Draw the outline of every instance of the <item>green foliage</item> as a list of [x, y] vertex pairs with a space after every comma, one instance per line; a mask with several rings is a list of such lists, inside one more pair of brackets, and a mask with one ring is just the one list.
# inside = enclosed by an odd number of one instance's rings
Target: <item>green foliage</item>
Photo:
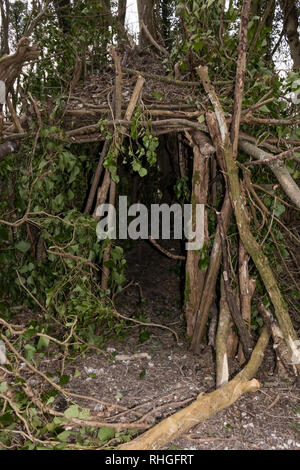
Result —
[[[141, 109], [138, 107], [132, 119], [131, 124], [130, 133], [131, 141], [128, 150], [128, 157], [130, 157], [130, 163], [133, 171], [138, 173], [140, 177], [146, 176], [148, 172], [145, 166], [146, 166], [145, 160], [150, 167], [154, 166], [157, 160], [156, 151], [158, 147], [158, 138], [151, 135], [151, 124], [150, 120], [145, 128], [140, 122], [145, 116]], [[124, 162], [128, 162], [127, 157], [124, 158]], [[135, 145], [131, 142], [133, 141]]]
[[187, 176], [184, 177], [179, 179], [174, 187], [175, 196], [178, 201], [183, 203], [185, 202], [190, 201], [190, 196], [191, 192], [189, 186], [189, 180]]

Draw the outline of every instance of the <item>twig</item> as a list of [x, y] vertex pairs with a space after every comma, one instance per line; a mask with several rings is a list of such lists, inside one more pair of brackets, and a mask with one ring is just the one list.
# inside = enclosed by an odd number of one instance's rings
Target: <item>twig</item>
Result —
[[179, 342], [179, 338], [178, 335], [175, 330], [172, 329], [167, 326], [155, 323], [148, 322], [144, 322], [137, 320], [133, 318], [127, 317], [119, 313], [115, 307], [114, 303], [113, 303], [112, 299], [109, 299], [113, 307], [113, 313], [116, 317], [121, 318], [127, 321], [128, 321], [144, 326], [151, 327], [155, 327], [168, 330], [169, 331], [175, 336], [177, 342]]
[[[126, 73], [130, 75], [141, 75], [147, 78], [167, 83], [170, 83], [174, 85], [186, 87], [200, 87], [202, 86], [200, 82], [198, 81], [183, 81], [174, 79], [168, 76], [162, 76], [145, 72], [145, 71], [140, 70], [136, 70], [123, 67], [122, 68], [123, 73]], [[229, 80], [220, 80], [214, 82], [214, 85], [231, 85], [233, 81]]]
[[157, 43], [157, 42], [153, 37], [151, 34], [142, 19], [141, 21], [141, 26], [145, 33], [148, 38], [155, 48], [161, 53], [168, 58], [169, 62], [171, 62], [170, 55], [169, 53], [164, 47]]
[[13, 121], [15, 125], [17, 130], [20, 134], [24, 133], [24, 131], [21, 125], [21, 123], [18, 116], [17, 115], [12, 103], [9, 97], [7, 95], [6, 102], [11, 115]]
[[51, 0], [47, 0], [45, 4], [44, 8], [42, 8], [38, 14], [30, 23], [27, 27], [25, 32], [24, 35], [28, 37], [31, 35], [34, 30], [34, 29], [39, 22], [46, 13], [50, 4]]
[[184, 260], [187, 258], [184, 256], [180, 255], [176, 255], [171, 253], [160, 245], [159, 245], [157, 241], [155, 240], [150, 236], [149, 235], [148, 239], [156, 248], [168, 257], [173, 259], [180, 260]]
[[234, 95], [234, 106], [230, 131], [230, 137], [232, 145], [233, 157], [235, 159], [237, 155], [239, 135], [239, 130], [241, 118], [242, 102], [244, 87], [244, 81], [246, 66], [247, 38], [249, 15], [251, 3], [251, 0], [244, 0], [242, 6], [239, 35], [238, 58], [237, 62], [236, 77]]
[[65, 252], [61, 249], [57, 252], [50, 249], [47, 249], [47, 251], [50, 255], [51, 254], [65, 258], [68, 258], [81, 263], [86, 264], [89, 266], [93, 269], [98, 271], [99, 269], [95, 264], [88, 260], [82, 257], [78, 256], [68, 253]]
[[294, 156], [294, 152], [298, 151], [300, 150], [300, 146], [288, 150], [264, 159], [260, 160], [253, 161], [244, 163], [245, 166], [267, 164], [276, 160], [283, 158], [291, 158]]
[[271, 409], [277, 404], [280, 399], [280, 394], [278, 394], [273, 402], [267, 407], [265, 411], [269, 411]]
[[16, 271], [18, 278], [20, 284], [23, 288], [28, 294], [35, 302], [41, 309], [44, 313], [48, 313], [47, 310], [36, 298], [27, 288], [22, 281], [22, 280], [18, 271]]
[[40, 376], [54, 388], [65, 396], [69, 396], [80, 399], [92, 401], [98, 403], [107, 407], [113, 407], [124, 410], [126, 408], [119, 405], [105, 402], [93, 397], [77, 394], [64, 389], [54, 382], [47, 377], [47, 375], [40, 371], [35, 367], [24, 357], [20, 354], [6, 337], [5, 335], [1, 333], [1, 337], [8, 347], [13, 353], [20, 361], [25, 363], [31, 371]]

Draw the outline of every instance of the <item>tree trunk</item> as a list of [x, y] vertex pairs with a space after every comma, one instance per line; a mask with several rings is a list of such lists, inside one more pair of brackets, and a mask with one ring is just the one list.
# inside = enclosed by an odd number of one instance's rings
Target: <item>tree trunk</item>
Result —
[[298, 13], [295, 0], [280, 0], [280, 3], [283, 14], [284, 23], [283, 27], [289, 46], [291, 55], [294, 65], [294, 69], [297, 70], [300, 68], [300, 41], [298, 31]]
[[2, 22], [1, 31], [1, 44], [0, 57], [6, 54], [8, 55], [9, 53], [9, 43], [8, 39], [9, 25], [9, 1], [7, 0], [0, 0], [1, 18], [1, 24]]
[[71, 21], [70, 23], [71, 17], [71, 12], [72, 8], [70, 0], [54, 0], [54, 5], [55, 11], [57, 15], [60, 28], [61, 28], [64, 33], [69, 33], [71, 28]]
[[[192, 337], [197, 314], [203, 290], [206, 273], [206, 269], [200, 269], [199, 262], [201, 259], [201, 254], [198, 249], [197, 251], [187, 250], [186, 273], [185, 300], [185, 310], [187, 325], [187, 335]], [[194, 233], [196, 229], [196, 205], [207, 203], [209, 171], [209, 160], [206, 155], [203, 155], [198, 145], [194, 145], [194, 159], [193, 176], [191, 201], [192, 207], [192, 229]], [[204, 217], [204, 233], [205, 243], [208, 243], [207, 222], [207, 217], [205, 212]], [[196, 135], [199, 133], [195, 133], [194, 141], [196, 141]]]
[[139, 38], [139, 43], [141, 47], [153, 46], [152, 45], [144, 30], [143, 31], [142, 23], [144, 23], [153, 39], [157, 40], [158, 38], [155, 21], [154, 10], [154, 0], [137, 0], [138, 13], [140, 29]]
[[125, 26], [126, 10], [127, 4], [127, 0], [118, 0], [118, 21], [120, 25], [122, 25], [123, 29]]

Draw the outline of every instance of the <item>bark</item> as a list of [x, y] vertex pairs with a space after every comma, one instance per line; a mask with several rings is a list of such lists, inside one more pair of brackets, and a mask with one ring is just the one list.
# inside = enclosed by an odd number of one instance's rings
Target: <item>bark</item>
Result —
[[139, 42], [140, 46], [143, 47], [151, 46], [151, 42], [143, 29], [142, 24], [144, 23], [153, 39], [157, 41], [158, 37], [156, 28], [154, 12], [154, 0], [137, 0], [138, 14], [140, 27]]
[[[116, 187], [115, 182], [111, 180], [110, 174], [107, 169], [104, 176], [104, 180], [98, 194], [97, 204], [95, 209], [94, 216], [97, 219], [96, 213], [97, 207], [105, 202], [108, 190], [110, 186], [110, 204], [114, 205], [116, 193]], [[125, 114], [125, 121], [130, 121], [140, 97], [141, 92], [144, 82], [144, 77], [139, 76]], [[109, 259], [110, 255], [110, 243], [106, 249], [104, 254], [103, 263], [102, 281], [101, 284], [102, 289], [106, 289], [109, 275], [109, 270], [105, 264]], [[116, 85], [115, 98], [119, 97], [119, 101], [115, 101], [115, 107], [114, 111], [117, 119], [119, 118], [121, 111], [121, 105], [120, 100], [122, 95], [120, 94], [121, 80], [120, 75], [116, 80]], [[121, 131], [120, 135], [116, 132], [112, 146], [117, 146], [118, 151], [115, 156], [117, 160], [119, 151], [122, 145], [124, 128], [121, 127]], [[116, 61], [118, 61], [117, 57], [113, 54]], [[118, 66], [119, 71], [120, 73], [120, 68]]]
[[7, 0], [0, 0], [1, 20], [2, 25], [1, 26], [1, 44], [0, 57], [4, 55], [8, 55], [10, 51], [9, 50], [9, 39], [8, 35], [9, 31], [9, 1]]
[[288, 349], [282, 333], [270, 310], [267, 310], [263, 304], [264, 303], [260, 303], [258, 309], [264, 320], [265, 325], [267, 325], [269, 333], [272, 335], [273, 343], [273, 348], [276, 356], [278, 373], [281, 377], [285, 378], [289, 374], [293, 375], [297, 375], [297, 371], [295, 367], [295, 361], [293, 356]]
[[236, 401], [242, 394], [249, 392], [255, 392], [259, 387], [259, 383], [256, 379], [252, 379], [260, 366], [263, 359], [265, 349], [269, 341], [269, 333], [265, 327], [262, 332], [249, 362], [243, 370], [232, 380], [220, 388], [208, 394], [202, 394], [198, 396], [197, 400], [186, 408], [165, 419], [151, 429], [129, 443], [123, 444], [119, 446], [119, 450], [150, 450], [159, 449], [167, 445], [170, 441], [175, 439], [199, 423], [212, 416], [219, 411], [226, 408]]
[[72, 10], [71, 1], [69, 0], [53, 0], [54, 4], [55, 11], [57, 16], [59, 25], [63, 32], [65, 33], [69, 33], [71, 28], [71, 14]]
[[107, 140], [106, 140], [103, 147], [98, 163], [97, 167], [89, 194], [87, 202], [85, 208], [84, 213], [88, 213], [91, 211], [99, 183], [101, 176], [102, 173], [104, 160], [108, 152], [109, 148], [109, 144]]
[[225, 161], [227, 169], [227, 173], [235, 215], [240, 236], [245, 248], [253, 260], [264, 284], [274, 308], [274, 310], [287, 345], [292, 355], [298, 360], [297, 370], [300, 370], [300, 352], [297, 348], [297, 336], [289, 315], [287, 306], [283, 298], [267, 258], [252, 234], [245, 212], [246, 202], [241, 191], [238, 170], [229, 136], [225, 118], [222, 108], [214, 89], [210, 82], [208, 75], [207, 67], [198, 67], [198, 72], [204, 87], [209, 96], [217, 114], [221, 133], [223, 140]]
[[231, 322], [231, 317], [226, 298], [224, 287], [224, 281], [222, 276], [221, 279], [221, 288], [220, 309], [218, 326], [216, 338], [216, 387], [218, 388], [228, 382], [229, 376], [227, 345], [230, 324]]
[[294, 70], [299, 70], [300, 66], [300, 41], [298, 31], [298, 25], [299, 27], [298, 19], [299, 15], [295, 0], [280, 0], [280, 4], [283, 14], [284, 23], [283, 27], [289, 46], [291, 55], [294, 65]]
[[[210, 262], [205, 280], [205, 284], [203, 289], [203, 293], [197, 315], [192, 339], [191, 346], [192, 350], [196, 353], [200, 353], [200, 346], [204, 336], [209, 313], [215, 294], [215, 289], [221, 261], [221, 245], [220, 228], [218, 224], [216, 231], [212, 249], [210, 255]], [[232, 211], [229, 193], [226, 192], [221, 212], [224, 226], [224, 231], [227, 232]]]
[[19, 42], [15, 53], [4, 57], [0, 59], [0, 81], [4, 81], [6, 88], [6, 94], [10, 91], [13, 84], [15, 80], [18, 76], [24, 66], [25, 62], [38, 58], [40, 54], [40, 49], [38, 44], [36, 45], [30, 46], [30, 40], [24, 36]]
[[[101, 288], [102, 288], [104, 292], [108, 287], [108, 283], [110, 271], [106, 264], [109, 260], [110, 259], [111, 243], [108, 243], [108, 244], [104, 251], [103, 258], [102, 274], [101, 281]], [[116, 193], [116, 184], [115, 182], [111, 180], [110, 185], [110, 194], [109, 198], [110, 210], [108, 216], [108, 220], [111, 220], [112, 214], [112, 209], [115, 205]]]
[[222, 250], [223, 256], [223, 274], [224, 284], [227, 302], [232, 318], [238, 330], [240, 340], [246, 359], [249, 359], [251, 353], [253, 348], [253, 342], [249, 332], [242, 317], [239, 307], [237, 299], [234, 294], [230, 284], [230, 271], [228, 257], [228, 252], [229, 252], [223, 226], [223, 222], [220, 214], [218, 212], [218, 220], [220, 228]]
[[274, 307], [278, 320], [286, 341], [290, 348], [292, 355], [296, 347], [297, 336], [291, 321], [286, 303], [283, 299], [279, 288], [267, 258], [262, 251], [259, 245], [252, 234], [247, 220], [245, 216], [244, 208], [245, 204], [241, 193], [237, 167], [234, 162], [232, 153], [229, 147], [225, 153], [227, 168], [235, 214], [239, 231], [240, 237], [247, 251], [252, 258], [259, 272]]
[[118, 21], [120, 25], [124, 28], [125, 26], [126, 10], [127, 4], [127, 0], [118, 0]]
[[[200, 346], [204, 336], [209, 313], [215, 294], [215, 289], [221, 261], [221, 246], [220, 227], [218, 224], [216, 231], [212, 249], [210, 256], [210, 262], [205, 280], [205, 282], [199, 308], [197, 314], [192, 340], [191, 347], [194, 352], [200, 352]], [[207, 123], [216, 153], [218, 163], [223, 173], [225, 169], [224, 154], [221, 137], [216, 118], [213, 113], [206, 113], [206, 119]], [[225, 196], [221, 211], [225, 234], [227, 232], [232, 211], [230, 200], [229, 193], [227, 190]]]
[[[121, 119], [122, 111], [122, 73], [120, 59], [115, 49], [112, 45], [109, 50], [114, 61], [116, 72], [115, 82], [114, 97], [114, 119]], [[110, 258], [111, 245], [110, 241], [104, 251], [103, 258], [103, 262], [101, 283], [101, 287], [104, 291], [107, 289], [110, 270], [106, 264]], [[110, 208], [108, 216], [109, 220], [111, 220], [113, 207], [115, 206], [116, 192], [116, 183], [111, 178], [110, 185], [110, 193], [109, 200]], [[120, 148], [119, 144], [122, 138], [120, 137], [117, 129], [115, 129], [114, 141], [112, 145], [118, 149]], [[119, 151], [118, 150], [115, 156], [117, 161]]]
[[242, 106], [242, 99], [244, 87], [244, 81], [246, 66], [247, 37], [249, 16], [251, 3], [251, 0], [244, 0], [243, 3], [240, 23], [239, 38], [238, 54], [236, 74], [234, 96], [234, 106], [230, 131], [230, 136], [232, 145], [233, 155], [235, 159], [237, 155], [239, 131]]
[[97, 207], [105, 203], [109, 189], [111, 180], [110, 173], [107, 169], [104, 175], [103, 181], [101, 186], [98, 190], [97, 199], [97, 201], [93, 215], [93, 216], [96, 220], [100, 220], [96, 213], [97, 211]]
[[[251, 332], [251, 301], [255, 288], [256, 281], [249, 278], [249, 269], [248, 265], [249, 259], [248, 253], [246, 251], [242, 242], [240, 240], [239, 249], [239, 282], [240, 298], [241, 312], [243, 320], [247, 326], [248, 331]], [[245, 362], [245, 359], [241, 349], [240, 347], [238, 352], [239, 361], [241, 364]]]
[[[187, 335], [192, 337], [197, 313], [203, 289], [206, 272], [206, 270], [199, 270], [199, 263], [201, 255], [198, 250], [187, 250], [186, 271], [185, 300], [185, 312], [187, 324]], [[194, 141], [194, 146], [193, 150], [194, 154], [194, 158], [193, 175], [191, 200], [193, 216], [192, 217], [192, 229], [194, 233], [196, 229], [196, 222], [195, 217], [197, 204], [207, 204], [209, 169], [209, 160], [208, 156], [202, 153], [201, 144], [198, 139], [198, 144]], [[205, 239], [204, 243], [208, 243], [207, 218], [205, 214], [204, 226], [205, 234]], [[197, 132], [195, 135], [194, 140], [197, 140]]]
[[232, 320], [233, 319], [231, 319], [229, 327], [229, 331], [227, 341], [227, 355], [229, 359], [234, 359], [236, 355], [237, 349], [239, 344], [239, 340], [237, 335], [235, 326]]

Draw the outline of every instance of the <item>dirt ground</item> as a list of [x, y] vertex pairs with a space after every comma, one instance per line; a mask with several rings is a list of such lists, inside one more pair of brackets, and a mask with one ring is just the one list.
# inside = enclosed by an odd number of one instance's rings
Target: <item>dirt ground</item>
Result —
[[[98, 354], [90, 354], [84, 359], [78, 359], [70, 364], [66, 371], [72, 378], [68, 387], [74, 392], [91, 396], [105, 403], [93, 403], [78, 400], [78, 404], [91, 408], [92, 414], [101, 417], [110, 417], [109, 421], [118, 423], [136, 421], [140, 424], [154, 424], [191, 403], [199, 393], [212, 391], [215, 385], [214, 352], [210, 346], [205, 346], [200, 356], [194, 355], [189, 349], [184, 333], [184, 321], [181, 309], [179, 268], [177, 261], [166, 257], [146, 242], [140, 242], [141, 246], [128, 252], [128, 279], [139, 283], [139, 287], [133, 284], [122, 292], [115, 300], [119, 312], [128, 317], [133, 317], [164, 325], [176, 331], [179, 338], [178, 343], [170, 330], [154, 327], [145, 328], [133, 324], [129, 334], [122, 340], [112, 340], [107, 346], [108, 358]], [[300, 449], [300, 402], [299, 389], [293, 381], [280, 379], [274, 369], [273, 348], [269, 347], [263, 365], [256, 377], [262, 386], [256, 393], [243, 396], [232, 406], [193, 428], [190, 432], [170, 444], [166, 449], [194, 450], [207, 449], [213, 450]], [[55, 404], [62, 411], [69, 406], [67, 401]], [[74, 378], [74, 370], [79, 370], [81, 375]], [[237, 364], [231, 364], [232, 371], [236, 370]], [[175, 253], [178, 247], [173, 248], [167, 247]]]

